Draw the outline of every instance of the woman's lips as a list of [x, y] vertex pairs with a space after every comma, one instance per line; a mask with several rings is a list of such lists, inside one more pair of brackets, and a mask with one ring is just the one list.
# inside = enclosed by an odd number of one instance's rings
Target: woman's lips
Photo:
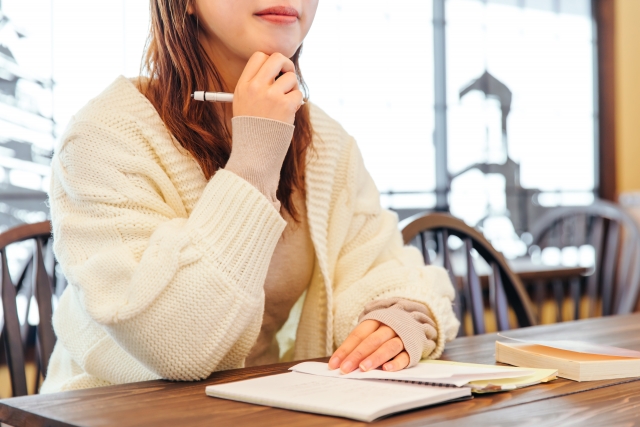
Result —
[[278, 6], [266, 9], [256, 13], [255, 15], [262, 19], [272, 23], [283, 25], [291, 24], [297, 22], [298, 18], [298, 13], [296, 9], [291, 7]]

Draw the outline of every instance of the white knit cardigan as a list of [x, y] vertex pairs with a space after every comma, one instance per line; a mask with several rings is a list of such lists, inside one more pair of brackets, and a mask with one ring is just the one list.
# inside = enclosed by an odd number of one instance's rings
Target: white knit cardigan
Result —
[[[207, 377], [214, 371], [241, 367], [260, 331], [264, 305], [263, 285], [273, 251], [286, 223], [265, 196], [231, 171], [220, 170], [207, 181], [197, 163], [168, 132], [154, 108], [130, 80], [120, 77], [73, 118], [53, 157], [50, 197], [55, 253], [69, 282], [52, 320], [58, 339], [41, 392], [49, 392], [163, 378], [175, 380], [195, 380]], [[444, 269], [424, 266], [419, 251], [403, 245], [395, 214], [380, 208], [378, 191], [366, 170], [355, 140], [320, 109], [311, 105], [311, 118], [314, 131], [313, 147], [306, 169], [306, 199], [310, 232], [316, 255], [314, 274], [306, 295], [296, 334], [295, 359], [328, 356], [348, 336], [367, 302], [394, 296], [426, 304], [434, 317], [438, 332], [437, 347], [430, 357], [438, 358], [447, 342], [455, 337], [459, 324], [452, 311], [453, 289]]]

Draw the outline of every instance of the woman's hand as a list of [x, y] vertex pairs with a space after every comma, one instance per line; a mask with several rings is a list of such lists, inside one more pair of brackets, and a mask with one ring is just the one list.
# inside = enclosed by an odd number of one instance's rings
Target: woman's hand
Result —
[[368, 371], [383, 365], [383, 369], [387, 371], [397, 371], [403, 369], [409, 365], [410, 361], [409, 355], [404, 349], [403, 342], [391, 328], [375, 320], [365, 320], [355, 328], [342, 344], [334, 353], [329, 362], [329, 369], [340, 368], [343, 373], [349, 373], [359, 367], [363, 371]]
[[303, 95], [298, 87], [298, 82], [293, 62], [280, 53], [275, 53], [270, 56], [258, 51], [252, 55], [244, 69], [234, 92], [233, 111], [233, 116], [250, 116], [266, 118], [280, 121], [293, 125], [295, 118], [295, 114], [303, 102]]

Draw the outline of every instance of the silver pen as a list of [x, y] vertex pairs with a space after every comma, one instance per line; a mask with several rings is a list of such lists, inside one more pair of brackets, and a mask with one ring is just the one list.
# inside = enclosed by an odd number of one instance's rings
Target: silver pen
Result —
[[219, 102], [233, 102], [233, 97], [234, 97], [233, 93], [215, 92], [195, 91], [191, 96], [194, 100], [198, 101]]
[[[229, 103], [233, 102], [234, 95], [233, 93], [217, 92], [195, 91], [191, 96], [191, 98], [197, 101], [220, 102], [225, 102]], [[301, 105], [305, 105], [304, 99], [301, 103]]]

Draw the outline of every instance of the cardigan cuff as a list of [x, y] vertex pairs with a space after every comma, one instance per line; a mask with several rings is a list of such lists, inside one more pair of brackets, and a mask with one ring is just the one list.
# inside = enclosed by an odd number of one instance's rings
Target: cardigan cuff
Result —
[[232, 118], [233, 136], [232, 150], [229, 160], [225, 166], [225, 170], [232, 172], [247, 181], [256, 188], [279, 210], [280, 204], [276, 197], [280, 176], [281, 169], [292, 139], [295, 127], [290, 124], [270, 119], [248, 116], [238, 116]]
[[435, 348], [437, 335], [435, 324], [431, 318], [428, 309], [422, 304], [395, 298], [391, 298], [380, 301], [375, 301], [367, 305], [359, 319], [359, 323], [368, 320], [376, 320], [391, 328], [402, 341], [410, 359], [408, 367], [415, 366], [421, 359], [429, 356]]

